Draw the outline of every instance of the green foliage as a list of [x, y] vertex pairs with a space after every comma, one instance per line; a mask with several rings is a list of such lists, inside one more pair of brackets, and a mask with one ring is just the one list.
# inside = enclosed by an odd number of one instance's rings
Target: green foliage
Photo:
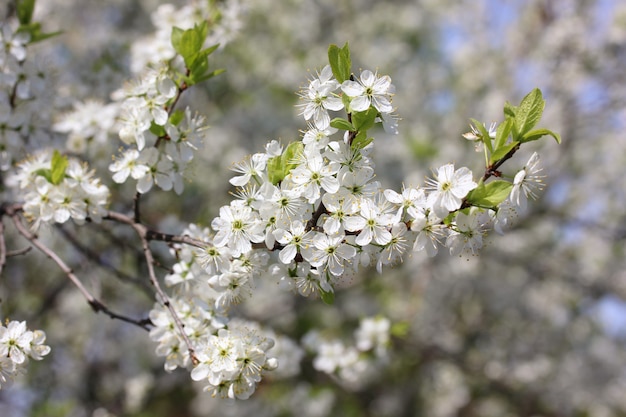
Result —
[[474, 206], [488, 208], [494, 208], [508, 197], [513, 186], [513, 184], [507, 181], [497, 180], [485, 184], [482, 180], [478, 185], [478, 187], [471, 191], [466, 198], [467, 202]]
[[179, 74], [182, 80], [189, 86], [196, 84], [209, 79], [225, 71], [221, 69], [209, 71], [209, 57], [220, 45], [216, 45], [206, 48], [202, 48], [206, 39], [209, 27], [207, 22], [205, 21], [200, 24], [196, 24], [193, 28], [185, 30], [173, 26], [171, 37], [171, 43], [177, 53], [183, 58], [187, 70], [187, 74]]
[[341, 118], [337, 117], [339, 118], [334, 118], [330, 123], [331, 127], [352, 132], [356, 130], [352, 123], [345, 119]]
[[16, 0], [16, 12], [18, 20], [21, 25], [28, 25], [31, 23], [35, 5], [36, 0]]
[[535, 88], [523, 98], [519, 106], [514, 106], [509, 103], [506, 104], [504, 109], [505, 117], [513, 120], [512, 133], [513, 139], [522, 143], [538, 139], [543, 136], [548, 135], [552, 136], [559, 144], [561, 140], [559, 135], [547, 129], [532, 130], [541, 119], [545, 106], [545, 101], [540, 90]]
[[361, 112], [352, 112], [352, 123], [355, 129], [359, 131], [366, 131], [374, 126], [375, 122], [378, 112], [372, 105], [368, 110]]
[[369, 137], [368, 139], [366, 132], [365, 131], [361, 131], [356, 135], [351, 144], [351, 148], [354, 149], [363, 149], [373, 141], [373, 138]]
[[491, 154], [490, 161], [492, 164], [497, 161], [498, 161], [508, 154], [512, 149], [519, 145], [519, 142], [515, 141], [512, 142], [501, 146], [496, 149], [496, 151]]
[[[333, 290], [327, 292], [322, 288], [320, 286], [319, 290], [320, 292], [320, 296], [323, 302], [328, 305], [332, 305], [334, 303], [335, 297]], [[326, 279], [331, 282], [331, 278], [328, 270], [326, 270]]]
[[282, 181], [297, 164], [297, 157], [302, 151], [304, 147], [301, 141], [295, 141], [290, 143], [280, 156], [275, 156], [268, 161], [267, 166], [268, 178], [272, 184], [276, 185]]
[[180, 110], [176, 110], [170, 115], [169, 120], [170, 123], [175, 126], [178, 126], [183, 119], [184, 119], [185, 115], [184, 111]]
[[348, 43], [346, 42], [342, 48], [340, 48], [334, 44], [330, 44], [328, 51], [329, 64], [330, 64], [333, 74], [339, 83], [341, 83], [350, 78], [351, 72], [351, 61]]
[[[559, 143], [561, 143], [560, 135], [550, 130], [542, 128], [538, 129], [533, 129], [541, 119], [545, 106], [545, 102], [542, 93], [539, 89], [535, 88], [523, 98], [519, 105], [515, 106], [507, 102], [504, 107], [505, 120], [498, 127], [494, 141], [489, 137], [483, 124], [472, 119], [472, 121], [482, 136], [482, 139], [490, 154], [489, 159], [489, 164], [493, 165], [499, 161], [521, 144], [539, 139], [545, 136], [552, 136]], [[508, 142], [510, 136], [512, 140]]]
[[62, 182], [65, 177], [65, 173], [69, 162], [67, 156], [62, 155], [55, 149], [51, 162], [51, 169], [40, 169], [36, 171], [36, 175], [43, 176], [49, 182], [54, 185], [58, 185]]
[[41, 23], [32, 21], [36, 0], [16, 0], [16, 14], [20, 25], [17, 32], [24, 33], [28, 33], [30, 43], [34, 43], [43, 40], [56, 36], [62, 33], [60, 31], [48, 33], [42, 32]]

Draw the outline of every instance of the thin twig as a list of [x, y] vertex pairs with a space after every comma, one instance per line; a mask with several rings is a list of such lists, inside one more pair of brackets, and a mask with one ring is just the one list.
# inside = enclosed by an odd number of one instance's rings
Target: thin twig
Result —
[[90, 261], [113, 274], [117, 278], [122, 281], [136, 285], [145, 293], [150, 296], [152, 296], [152, 292], [148, 286], [143, 281], [120, 270], [104, 259], [96, 252], [85, 245], [81, 242], [65, 228], [59, 225], [57, 228], [71, 245], [85, 256]]
[[[169, 311], [173, 319], [177, 329], [186, 345], [193, 364], [196, 365], [200, 362], [197, 358], [191, 341], [184, 330], [185, 325], [181, 320], [168, 297], [162, 289], [156, 276], [152, 251], [149, 246], [150, 239], [149, 235], [153, 236], [153, 240], [166, 240], [164, 239], [156, 239], [155, 236], [169, 236], [167, 241], [184, 243], [184, 236], [177, 236], [164, 234], [150, 231], [145, 225], [135, 222], [129, 217], [120, 213], [114, 212], [110, 212], [105, 218], [118, 221], [129, 225], [133, 228], [141, 241], [143, 250], [147, 265], [150, 280], [162, 303]], [[193, 239], [193, 241], [199, 242], [204, 245], [203, 242]]]
[[[156, 241], [161, 241], [169, 243], [178, 243], [185, 244], [201, 248], [206, 248], [207, 243], [201, 240], [193, 238], [187, 235], [174, 235], [152, 230], [144, 226], [144, 238], [149, 241], [155, 240]], [[102, 218], [112, 220], [132, 226], [140, 223], [137, 223], [130, 217], [118, 212], [110, 211], [107, 215]]]
[[7, 254], [6, 249], [6, 244], [4, 236], [4, 225], [2, 217], [0, 217], [0, 275], [1, 277], [6, 261]]
[[28, 240], [34, 246], [50, 259], [55, 262], [85, 298], [90, 306], [96, 313], [101, 312], [113, 319], [117, 319], [122, 321], [136, 325], [146, 330], [150, 330], [151, 321], [148, 319], [134, 319], [114, 312], [107, 307], [104, 303], [93, 296], [86, 288], [74, 273], [70, 267], [53, 251], [45, 245], [39, 241], [38, 237], [29, 231], [22, 222], [17, 212], [6, 211], [11, 217], [18, 232]]

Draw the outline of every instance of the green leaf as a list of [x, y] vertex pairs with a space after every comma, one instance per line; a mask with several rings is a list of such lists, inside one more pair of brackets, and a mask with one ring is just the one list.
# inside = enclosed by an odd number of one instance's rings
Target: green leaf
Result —
[[[172, 28], [171, 41], [172, 45], [177, 53], [183, 57], [187, 68], [191, 68], [198, 59], [203, 59], [212, 52], [211, 47], [202, 52], [202, 48], [208, 32], [208, 27], [206, 22], [202, 22], [200, 25], [196, 24], [193, 28], [185, 30], [175, 27]], [[210, 51], [207, 53], [204, 51]]]
[[48, 182], [52, 183], [52, 181], [51, 174], [52, 174], [50, 169], [41, 168], [41, 169], [36, 170], [35, 173], [38, 176], [43, 176]]
[[268, 161], [267, 166], [268, 178], [273, 185], [276, 185], [282, 181], [297, 164], [298, 157], [301, 153], [304, 146], [301, 141], [295, 141], [290, 143], [280, 156], [273, 157]]
[[350, 131], [352, 132], [356, 130], [352, 123], [345, 119], [337, 117], [332, 120], [331, 119], [330, 126], [332, 127], [343, 130]]
[[492, 142], [488, 132], [485, 126], [482, 122], [480, 122], [475, 119], [469, 119], [472, 123], [478, 130], [481, 136], [482, 141], [490, 152], [494, 151], [493, 150]]
[[523, 143], [532, 141], [537, 140], [544, 136], [548, 135], [553, 137], [559, 145], [561, 142], [561, 138], [559, 134], [547, 129], [540, 129], [532, 130], [523, 135], [521, 142]]
[[496, 131], [496, 135], [494, 147], [496, 151], [503, 146], [506, 142], [513, 126], [513, 122], [511, 118], [506, 118], [504, 122], [499, 125]]
[[303, 142], [299, 141], [294, 141], [289, 144], [281, 156], [282, 162], [283, 167], [285, 167], [286, 171], [285, 175], [287, 175], [291, 169], [295, 168], [298, 164], [298, 160], [304, 148]]
[[334, 292], [327, 292], [320, 288], [320, 295], [323, 302], [328, 305], [333, 305], [335, 296]]
[[361, 112], [352, 112], [352, 118], [353, 124], [356, 130], [361, 131], [366, 131], [370, 129], [375, 123], [378, 112], [374, 107], [370, 107], [368, 110]]
[[518, 135], [522, 136], [532, 129], [539, 121], [541, 119], [545, 105], [545, 101], [540, 90], [536, 88], [524, 97], [515, 112], [515, 124]]
[[500, 180], [496, 180], [486, 184], [481, 181], [478, 187], [471, 191], [466, 198], [467, 202], [475, 206], [482, 207], [494, 208], [508, 197], [513, 186], [513, 184], [507, 181]]
[[358, 150], [363, 149], [373, 141], [373, 138], [369, 137], [368, 139], [366, 132], [364, 131], [360, 131], [352, 141], [351, 146], [352, 149]]
[[285, 176], [283, 171], [282, 162], [281, 156], [276, 156], [269, 159], [267, 163], [267, 168], [268, 178], [270, 182], [274, 185], [278, 184], [283, 180]]
[[55, 149], [51, 162], [51, 167], [50, 182], [55, 185], [57, 185], [61, 183], [65, 177], [65, 173], [69, 162], [67, 157], [61, 154]]
[[508, 102], [506, 102], [504, 106], [504, 113], [505, 117], [509, 118], [509, 117], [514, 119], [517, 112], [517, 107], [513, 105]]
[[63, 33], [62, 31], [53, 32], [49, 33], [43, 33], [41, 29], [41, 24], [38, 22], [32, 22], [28, 24], [22, 25], [18, 28], [18, 33], [26, 33], [30, 36], [29, 43], [35, 43], [52, 37], [57, 36]]
[[519, 145], [520, 142], [514, 141], [509, 144], [508, 144], [501, 146], [494, 151], [490, 157], [490, 163], [492, 164], [498, 161], [504, 157], [506, 155], [514, 148]]
[[196, 84], [207, 80], [226, 71], [225, 69], [217, 69], [215, 70], [210, 72], [206, 74], [201, 77], [195, 79]]
[[158, 137], [163, 137], [167, 135], [167, 133], [164, 127], [156, 124], [155, 122], [152, 122], [149, 131]]
[[16, 12], [20, 25], [28, 25], [31, 23], [35, 5], [35, 0], [17, 0], [16, 5]]
[[174, 49], [178, 54], [182, 55], [183, 47], [183, 35], [185, 31], [183, 29], [173, 26], [175, 27], [172, 27], [171, 39], [171, 43]]
[[405, 321], [401, 321], [403, 322], [397, 322], [393, 323], [390, 329], [390, 334], [395, 337], [401, 338], [405, 338], [409, 333], [411, 327], [409, 322]]
[[339, 83], [341, 83], [350, 78], [351, 70], [351, 61], [348, 43], [347, 43], [341, 48], [334, 44], [330, 44], [328, 51], [329, 64], [330, 64], [333, 74]]
[[182, 120], [183, 120], [185, 116], [185, 112], [181, 110], [176, 110], [170, 115], [169, 119], [169, 123], [175, 126], [179, 125]]

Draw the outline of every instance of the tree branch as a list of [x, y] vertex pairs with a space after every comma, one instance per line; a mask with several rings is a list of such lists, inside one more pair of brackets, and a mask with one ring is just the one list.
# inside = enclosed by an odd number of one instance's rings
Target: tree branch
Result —
[[28, 240], [35, 247], [55, 263], [65, 274], [85, 298], [90, 306], [96, 313], [101, 312], [113, 319], [117, 319], [125, 322], [133, 324], [145, 330], [149, 330], [152, 323], [149, 319], [134, 319], [114, 312], [107, 307], [104, 303], [93, 296], [86, 288], [74, 273], [70, 267], [53, 251], [41, 242], [36, 235], [30, 232], [23, 223], [17, 212], [7, 208], [7, 214], [10, 215], [18, 232]]

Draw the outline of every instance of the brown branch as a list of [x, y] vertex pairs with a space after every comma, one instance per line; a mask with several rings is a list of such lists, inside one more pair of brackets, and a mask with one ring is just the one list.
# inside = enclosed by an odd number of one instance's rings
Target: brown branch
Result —
[[[150, 240], [162, 240], [174, 242], [193, 244], [187, 241], [191, 241], [195, 242], [194, 246], [198, 246], [203, 247], [207, 245], [204, 242], [184, 236], [169, 235], [158, 232], [151, 231], [143, 224], [134, 222], [130, 217], [116, 212], [110, 212], [105, 218], [130, 225], [135, 231], [141, 241], [143, 250], [147, 265], [150, 281], [154, 287], [162, 304], [167, 308], [171, 315], [178, 331], [187, 346], [188, 351], [193, 364], [196, 365], [200, 362], [195, 355], [195, 351], [191, 342], [184, 330], [185, 325], [182, 322], [178, 314], [174, 308], [169, 298], [162, 289], [155, 273], [154, 266], [155, 262], [152, 251], [149, 246]], [[160, 236], [164, 239], [155, 239]]]
[[[206, 248], [208, 242], [193, 238], [187, 235], [174, 235], [152, 230], [142, 225], [143, 229], [143, 238], [149, 241], [155, 240], [156, 241], [162, 241], [168, 243], [179, 243], [197, 247], [200, 248]], [[132, 218], [119, 212], [109, 211], [108, 215], [107, 215], [102, 218], [133, 226], [138, 224]]]
[[23, 223], [18, 213], [8, 208], [7, 212], [11, 217], [18, 232], [28, 240], [36, 248], [54, 262], [55, 262], [84, 297], [90, 306], [96, 313], [101, 312], [113, 319], [117, 319], [125, 322], [133, 324], [146, 330], [150, 330], [151, 321], [148, 319], [134, 319], [114, 312], [107, 307], [104, 303], [93, 296], [86, 288], [74, 273], [70, 267], [53, 251], [39, 240], [37, 236], [29, 231]]
[[117, 278], [121, 281], [136, 285], [149, 296], [152, 297], [152, 292], [149, 287], [143, 281], [120, 270], [104, 259], [96, 252], [85, 245], [61, 225], [57, 225], [57, 228], [68, 242], [86, 258], [90, 261], [113, 274]]

